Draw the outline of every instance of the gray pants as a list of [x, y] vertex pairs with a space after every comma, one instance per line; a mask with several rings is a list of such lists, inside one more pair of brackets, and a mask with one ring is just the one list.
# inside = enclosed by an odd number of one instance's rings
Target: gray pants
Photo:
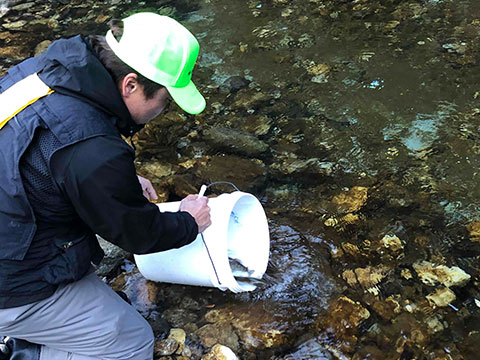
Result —
[[7, 309], [0, 309], [0, 335], [26, 340], [33, 343], [42, 344], [40, 360], [152, 360], [154, 339], [152, 329], [143, 317], [130, 305], [123, 300], [108, 286], [92, 273], [81, 280], [58, 288], [54, 295], [44, 300], [31, 304], [19, 307]]

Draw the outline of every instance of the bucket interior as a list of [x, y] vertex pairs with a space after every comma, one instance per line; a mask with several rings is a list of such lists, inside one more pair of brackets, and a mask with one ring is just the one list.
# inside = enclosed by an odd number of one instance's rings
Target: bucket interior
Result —
[[255, 279], [261, 279], [266, 270], [269, 253], [269, 240], [268, 223], [263, 208], [257, 199], [252, 196], [241, 196], [234, 205], [230, 215], [227, 234], [227, 249], [231, 271], [233, 276], [241, 287], [243, 291], [249, 291], [256, 288]]

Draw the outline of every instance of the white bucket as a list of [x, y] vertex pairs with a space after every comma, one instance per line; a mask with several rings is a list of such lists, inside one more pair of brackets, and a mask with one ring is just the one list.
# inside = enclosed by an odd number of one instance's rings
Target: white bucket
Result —
[[[246, 268], [248, 268], [250, 278], [261, 279], [266, 270], [268, 262], [270, 240], [267, 220], [264, 210], [257, 198], [247, 193], [236, 191], [236, 192], [223, 194], [215, 198], [209, 198], [208, 204], [211, 210], [211, 216], [212, 224], [190, 244], [180, 248], [146, 255], [135, 255], [135, 261], [140, 271], [145, 278], [155, 281], [189, 285], [216, 287], [222, 290], [230, 289], [234, 293], [253, 290], [257, 287], [247, 282], [237, 281], [232, 273], [229, 258], [234, 258]], [[180, 202], [158, 204], [161, 212], [175, 212], [179, 210]]]

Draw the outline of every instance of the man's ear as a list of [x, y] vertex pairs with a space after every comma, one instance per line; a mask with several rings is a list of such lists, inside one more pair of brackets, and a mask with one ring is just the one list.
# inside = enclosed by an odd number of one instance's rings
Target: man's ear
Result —
[[138, 75], [134, 73], [129, 73], [121, 80], [120, 85], [120, 90], [122, 97], [128, 97], [138, 90], [139, 85], [138, 80]]

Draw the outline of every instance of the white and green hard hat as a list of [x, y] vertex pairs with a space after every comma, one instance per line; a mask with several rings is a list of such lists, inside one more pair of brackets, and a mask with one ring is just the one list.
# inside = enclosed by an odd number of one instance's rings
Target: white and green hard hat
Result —
[[123, 34], [120, 41], [116, 40], [111, 31], [106, 33], [106, 41], [115, 54], [125, 63], [145, 77], [161, 85], [165, 86], [176, 103], [186, 112], [192, 114], [197, 114], [203, 111], [206, 105], [205, 100], [191, 80], [193, 70], [199, 51], [199, 44], [195, 37], [182, 25], [172, 18], [148, 12], [135, 14], [123, 19]]

